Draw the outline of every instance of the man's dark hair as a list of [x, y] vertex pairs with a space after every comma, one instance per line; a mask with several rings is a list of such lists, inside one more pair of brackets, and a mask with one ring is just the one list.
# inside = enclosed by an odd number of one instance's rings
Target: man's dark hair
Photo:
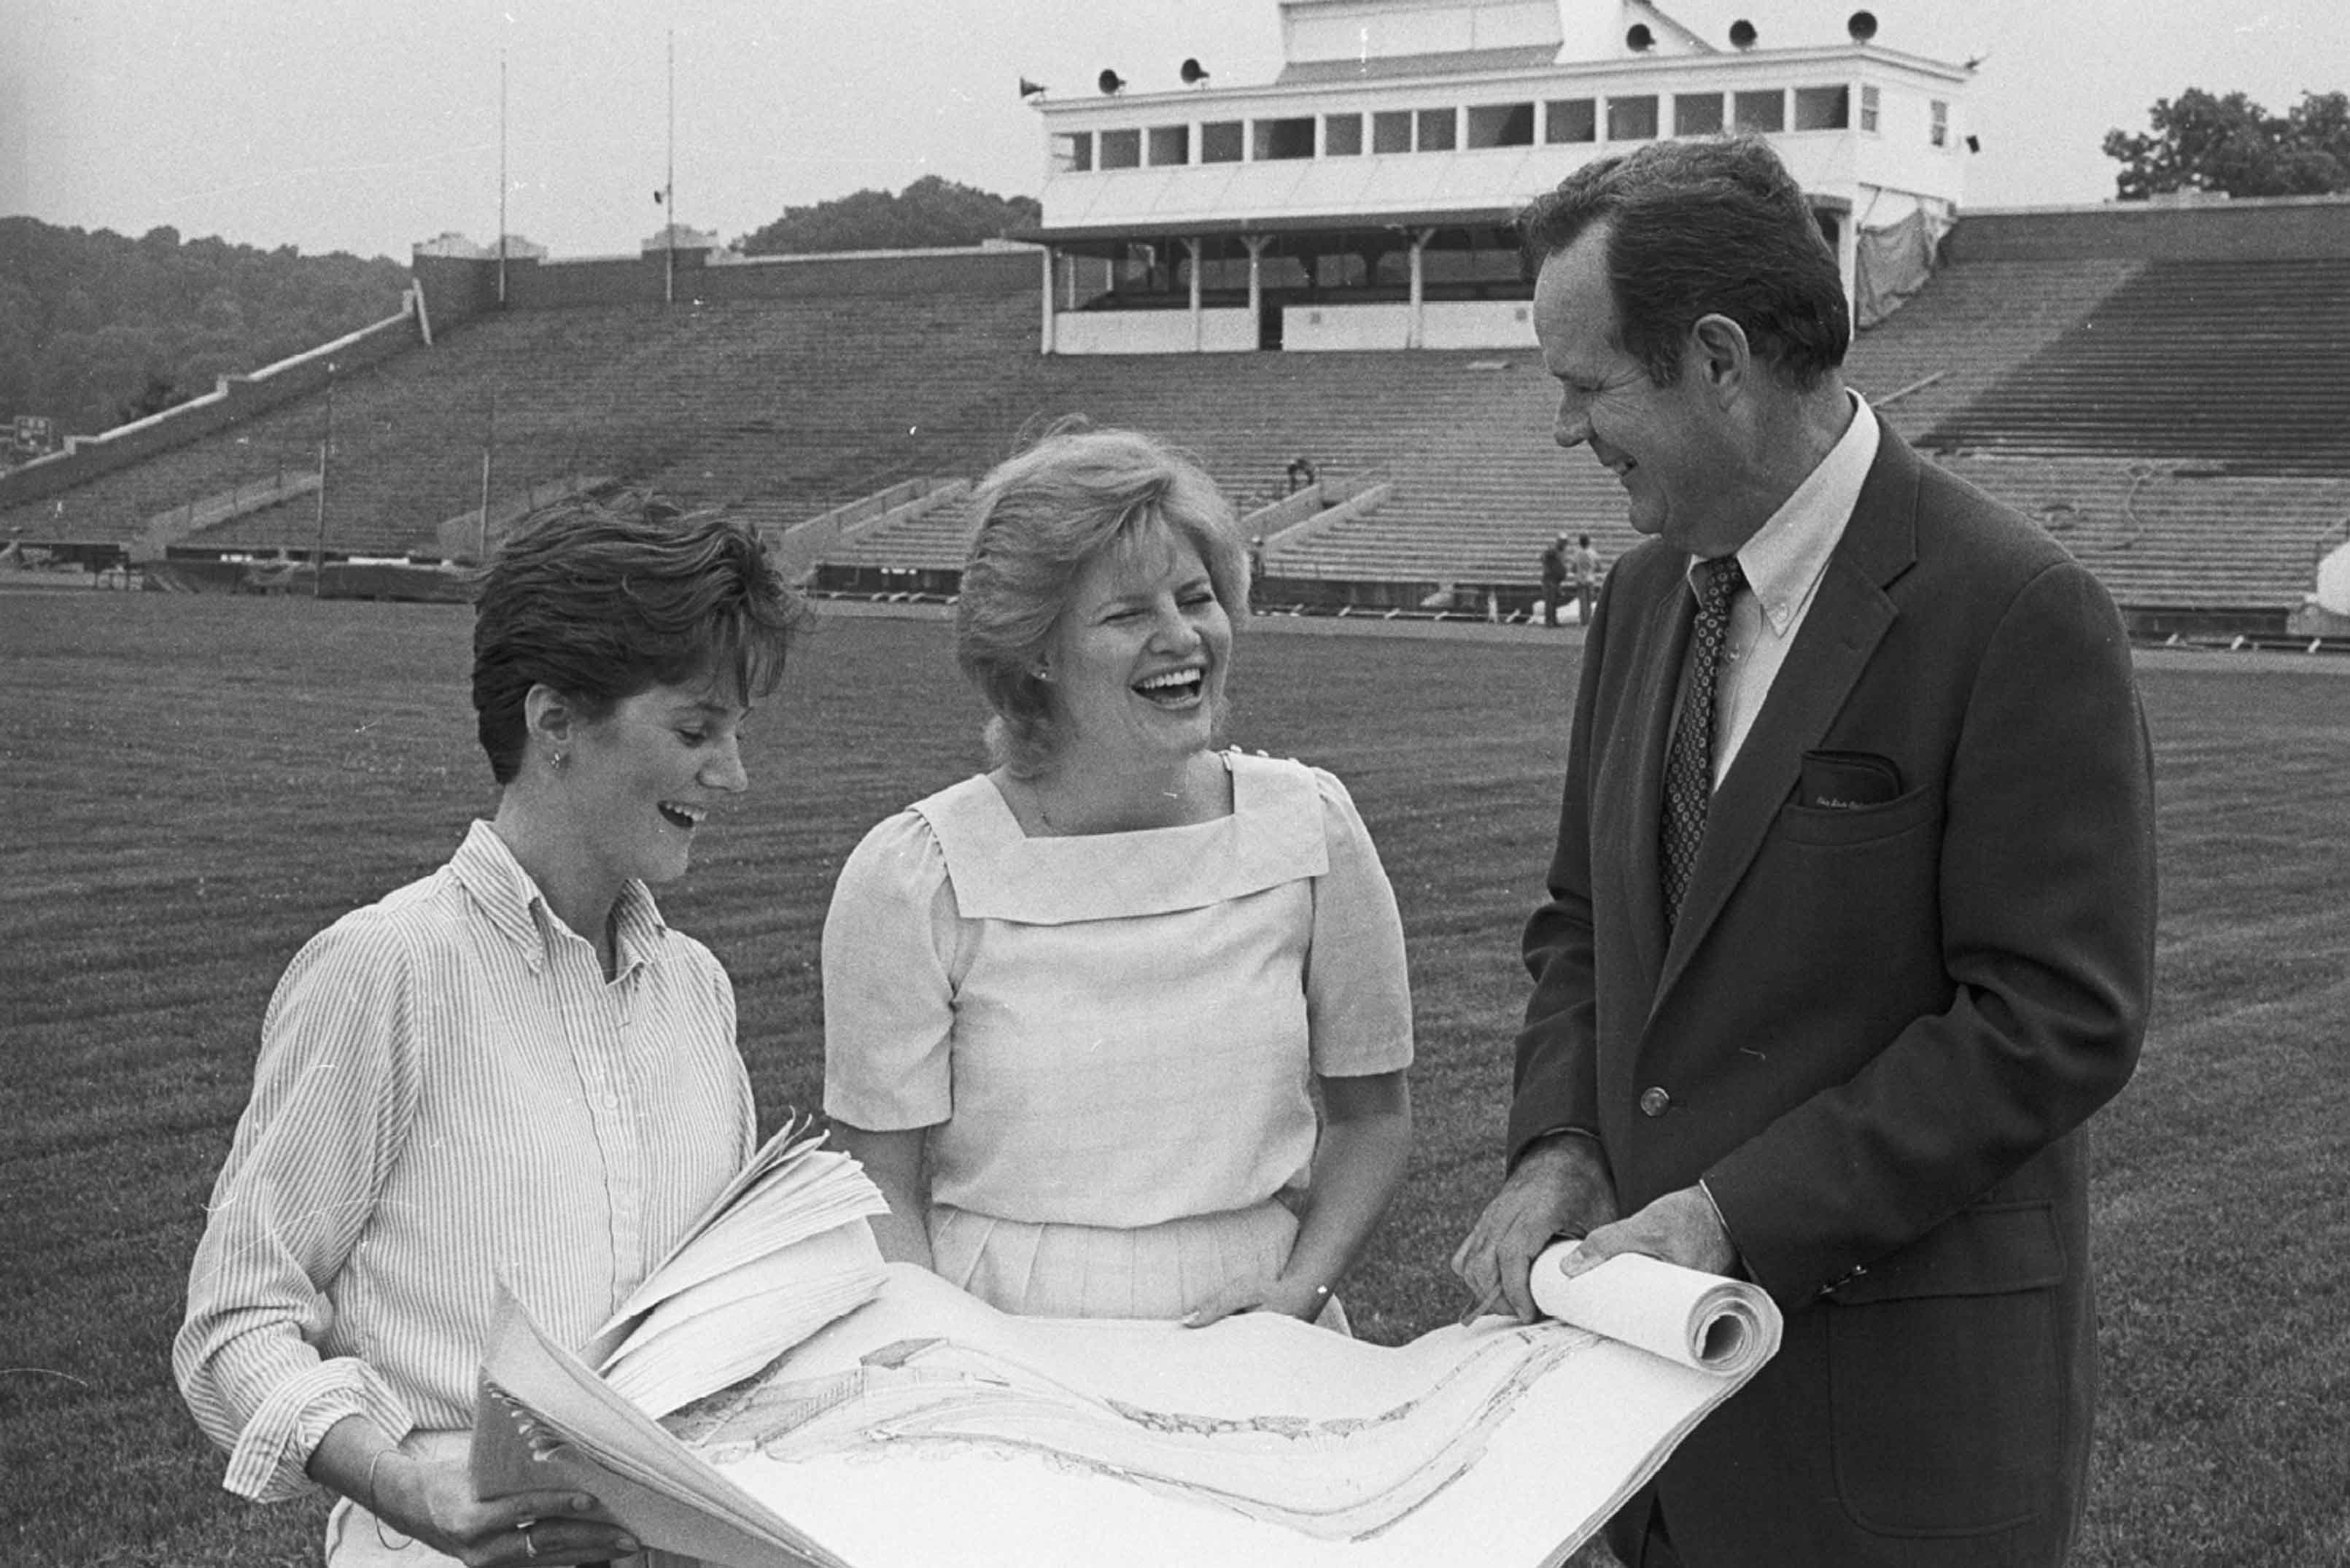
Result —
[[1797, 183], [1765, 141], [1750, 138], [1659, 141], [1586, 165], [1523, 209], [1517, 221], [1529, 277], [1595, 226], [1607, 225], [1607, 265], [1617, 307], [1619, 347], [1640, 361], [1659, 386], [1677, 382], [1690, 333], [1700, 317], [1716, 313], [1740, 324], [1755, 353], [1784, 384], [1800, 392], [1814, 389], [1842, 363], [1850, 337], [1849, 313], [1834, 254]]
[[605, 718], [619, 702], [658, 685], [705, 680], [744, 705], [771, 691], [780, 678], [790, 642], [806, 617], [806, 605], [777, 572], [751, 526], [712, 512], [690, 513], [648, 492], [626, 492], [602, 500], [567, 499], [531, 514], [506, 538], [477, 582], [473, 685], [478, 735], [500, 785], [518, 776], [527, 738], [525, 701], [533, 685], [544, 684], [566, 697], [590, 722]]

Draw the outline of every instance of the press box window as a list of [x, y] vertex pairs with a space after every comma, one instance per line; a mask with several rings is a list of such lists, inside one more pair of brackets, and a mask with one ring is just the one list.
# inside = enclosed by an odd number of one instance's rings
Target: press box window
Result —
[[1358, 156], [1364, 151], [1362, 116], [1358, 114], [1328, 115], [1324, 121], [1324, 156]]
[[1054, 138], [1054, 163], [1057, 172], [1089, 172], [1093, 166], [1093, 138], [1090, 132], [1057, 133]]
[[1618, 99], [1611, 98], [1607, 101], [1607, 139], [1611, 141], [1646, 140], [1657, 138], [1659, 123], [1659, 101], [1654, 96]]
[[1734, 128], [1740, 132], [1772, 133], [1785, 130], [1785, 101], [1783, 92], [1778, 90], [1738, 92], [1733, 99]]
[[1151, 127], [1149, 131], [1148, 147], [1149, 162], [1153, 166], [1181, 165], [1190, 161], [1190, 127], [1186, 125]]
[[1949, 103], [1944, 100], [1929, 100], [1929, 143], [1936, 148], [1946, 147], [1949, 138]]
[[1313, 158], [1315, 151], [1315, 120], [1310, 117], [1260, 119], [1253, 122], [1253, 159], [1260, 161]]
[[1458, 117], [1456, 109], [1423, 109], [1417, 113], [1417, 151], [1424, 152], [1454, 151], [1458, 144]]
[[1204, 163], [1241, 162], [1245, 142], [1243, 121], [1204, 122], [1201, 127], [1200, 162]]
[[1794, 129], [1799, 131], [1812, 130], [1844, 130], [1848, 127], [1849, 89], [1845, 85], [1832, 87], [1799, 88], [1795, 89]]
[[1674, 99], [1674, 130], [1677, 136], [1717, 135], [1721, 132], [1724, 126], [1722, 96], [1718, 93], [1706, 94], [1679, 94]]
[[1551, 100], [1545, 107], [1544, 130], [1546, 143], [1585, 143], [1596, 141], [1596, 100], [1586, 99], [1563, 100]]
[[1105, 170], [1133, 169], [1140, 166], [1140, 133], [1138, 129], [1118, 130], [1100, 132], [1100, 167]]
[[1471, 106], [1468, 110], [1468, 146], [1471, 149], [1531, 146], [1534, 140], [1534, 104], [1530, 102], [1509, 104]]
[[1373, 115], [1373, 151], [1377, 153], [1409, 152], [1411, 149], [1412, 114], [1409, 111], [1379, 111]]
[[1879, 128], [1880, 88], [1874, 85], [1865, 85], [1861, 89], [1860, 128], [1864, 132], [1876, 133]]

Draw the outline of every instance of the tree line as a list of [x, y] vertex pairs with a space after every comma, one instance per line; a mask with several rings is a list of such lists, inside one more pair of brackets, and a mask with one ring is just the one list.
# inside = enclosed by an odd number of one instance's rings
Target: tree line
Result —
[[2142, 201], [2155, 195], [2198, 190], [2242, 198], [2308, 195], [2350, 192], [2350, 93], [2305, 91], [2301, 102], [2282, 115], [2272, 114], [2241, 90], [2221, 95], [2190, 88], [2175, 99], [2158, 99], [2150, 111], [2150, 133], [2107, 132], [2102, 151], [2124, 165], [2116, 179], [2118, 197]]
[[307, 257], [291, 245], [266, 250], [209, 237], [184, 242], [176, 229], [161, 225], [134, 239], [103, 229], [92, 232], [11, 216], [0, 219], [0, 420], [19, 413], [47, 415], [62, 433], [95, 433], [212, 389], [219, 376], [259, 368], [398, 312], [408, 270], [387, 258], [362, 259], [345, 253]]
[[1041, 205], [1035, 198], [1017, 196], [1003, 198], [931, 174], [914, 182], [896, 195], [872, 189], [807, 206], [786, 207], [780, 218], [738, 240], [737, 248], [748, 254], [812, 254], [856, 250], [963, 246], [1035, 228], [1041, 223]]

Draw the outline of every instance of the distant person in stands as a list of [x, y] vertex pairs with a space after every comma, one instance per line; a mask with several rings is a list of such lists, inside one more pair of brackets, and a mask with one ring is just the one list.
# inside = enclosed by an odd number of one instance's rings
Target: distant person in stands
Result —
[[1603, 575], [1603, 563], [1588, 535], [1579, 535], [1570, 565], [1578, 601], [1578, 625], [1587, 627], [1591, 622], [1597, 588]]
[[1293, 494], [1315, 483], [1318, 477], [1315, 466], [1306, 456], [1299, 455], [1292, 460], [1285, 470], [1287, 492]]
[[1403, 1178], [1410, 1137], [1411, 1018], [1401, 929], [1391, 888], [1346, 788], [1326, 771], [1220, 747], [1234, 628], [1248, 591], [1246, 556], [1221, 490], [1192, 461], [1135, 431], [1061, 429], [984, 478], [958, 608], [957, 659], [991, 703], [990, 770], [927, 797], [873, 828], [842, 869], [823, 937], [827, 1113], [892, 1204], [876, 1228], [885, 1256], [922, 1264], [1002, 1309], [1019, 1314], [1210, 1321], [1238, 1311], [1276, 1312], [1344, 1326], [1333, 1293]]
[[560, 1490], [481, 1500], [466, 1468], [479, 1356], [501, 1279], [559, 1342], [579, 1344], [608, 1317], [753, 1152], [754, 1114], [727, 976], [705, 947], [665, 925], [647, 886], [679, 878], [707, 815], [746, 786], [738, 729], [779, 677], [802, 607], [746, 525], [632, 494], [607, 503], [571, 502], [529, 519], [503, 546], [479, 586], [473, 699], [499, 800], [440, 870], [339, 919], [296, 955], [265, 1012], [255, 1088], [214, 1190], [174, 1352], [174, 1372], [197, 1422], [228, 1454], [227, 1490], [264, 1501], [295, 1497], [314, 1481], [341, 1495], [328, 1525], [330, 1565], [570, 1564], [625, 1557], [638, 1549], [592, 1497]]
[[1562, 533], [1545, 546], [1540, 556], [1541, 588], [1546, 627], [1555, 628], [1558, 625], [1557, 614], [1568, 573], [1566, 536]]

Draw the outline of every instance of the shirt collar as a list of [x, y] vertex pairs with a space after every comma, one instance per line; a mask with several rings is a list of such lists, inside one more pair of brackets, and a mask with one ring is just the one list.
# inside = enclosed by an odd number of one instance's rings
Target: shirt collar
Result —
[[[489, 822], [476, 819], [450, 863], [450, 870], [473, 898], [491, 927], [522, 951], [527, 965], [535, 974], [544, 968], [559, 930], [568, 931], [550, 908], [537, 886]], [[623, 884], [613, 914], [617, 977], [659, 960], [667, 929], [651, 894], [640, 880], [631, 878]]]
[[[1877, 452], [1880, 433], [1877, 417], [1857, 392], [1848, 390], [1855, 416], [1832, 450], [1736, 554], [1746, 582], [1774, 635], [1783, 636], [1814, 589], [1846, 526]], [[1698, 561], [1693, 556], [1688, 570], [1693, 574]]]

